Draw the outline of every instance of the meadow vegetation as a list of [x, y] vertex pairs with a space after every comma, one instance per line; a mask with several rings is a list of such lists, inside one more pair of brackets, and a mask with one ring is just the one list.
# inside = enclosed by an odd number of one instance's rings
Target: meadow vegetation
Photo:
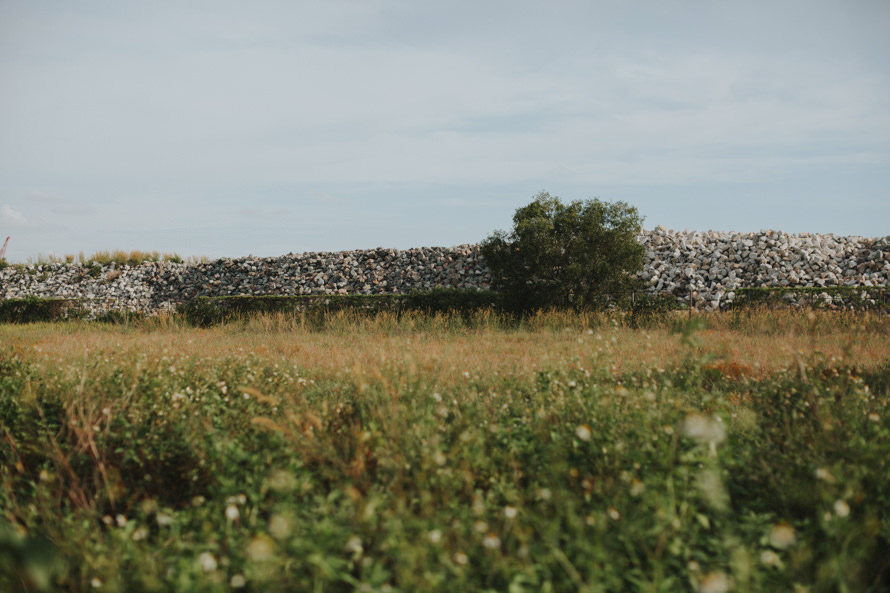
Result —
[[468, 314], [341, 311], [248, 315], [202, 329], [169, 315], [105, 324], [78, 321], [0, 326], [0, 590], [51, 591], [676, 591], [885, 591], [890, 585], [890, 319], [880, 313], [774, 310], [687, 315], [667, 313], [642, 320], [616, 313], [544, 312], [517, 319], [485, 309]]
[[34, 266], [56, 264], [69, 264], [73, 263], [105, 265], [111, 263], [124, 264], [134, 266], [147, 262], [167, 261], [177, 263], [188, 261], [192, 263], [207, 261], [206, 257], [201, 256], [191, 257], [184, 259], [176, 253], [164, 253], [157, 251], [127, 250], [105, 250], [96, 252], [88, 256], [82, 251], [77, 254], [56, 255], [51, 253], [38, 255], [27, 259], [24, 264], [14, 264], [24, 266]]

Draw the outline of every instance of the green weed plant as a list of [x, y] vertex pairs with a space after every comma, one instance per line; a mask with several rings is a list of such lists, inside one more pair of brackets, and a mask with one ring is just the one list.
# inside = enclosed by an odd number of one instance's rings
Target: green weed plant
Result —
[[[77, 360], [35, 357], [20, 348], [0, 350], [0, 591], [367, 591], [372, 592], [455, 591], [648, 591], [886, 591], [890, 579], [890, 363], [863, 373], [854, 363], [809, 352], [790, 368], [759, 378], [741, 375], [698, 347], [697, 336], [705, 327], [676, 320], [676, 347], [687, 352], [683, 365], [612, 373], [608, 346], [584, 358], [549, 362], [532, 373], [465, 372], [459, 382], [441, 385], [424, 369], [386, 363], [323, 375], [308, 367], [250, 354], [207, 358], [132, 350], [85, 354]], [[494, 317], [423, 315], [363, 317], [344, 311], [332, 313], [314, 330], [356, 340], [388, 323], [391, 332], [488, 331], [508, 335], [516, 327]], [[233, 330], [258, 335], [306, 319], [281, 313], [245, 319]], [[576, 330], [596, 321], [554, 312], [523, 322], [544, 333], [574, 322]], [[147, 320], [142, 328], [108, 326], [108, 332], [161, 331]], [[175, 326], [185, 339], [202, 330]]]

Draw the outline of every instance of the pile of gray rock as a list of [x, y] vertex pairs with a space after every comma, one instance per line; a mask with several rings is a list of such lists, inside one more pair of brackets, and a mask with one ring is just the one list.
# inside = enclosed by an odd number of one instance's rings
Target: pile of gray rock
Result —
[[[640, 275], [652, 292], [672, 294], [685, 301], [693, 293], [702, 308], [712, 309], [733, 301], [735, 289], [749, 287], [818, 287], [841, 286], [890, 287], [890, 236], [877, 239], [860, 237], [811, 234], [790, 234], [779, 231], [763, 231], [755, 233], [672, 231], [659, 227], [640, 236], [640, 240], [647, 250], [647, 263]], [[829, 305], [831, 297], [826, 293]]]
[[[146, 262], [138, 266], [115, 264], [50, 264], [6, 267], [0, 271], [0, 299], [29, 297], [85, 299], [92, 313], [123, 309], [151, 313], [174, 308], [177, 304], [198, 296], [265, 295], [362, 294], [400, 293], [437, 288], [489, 289], [491, 276], [476, 244], [445, 248], [378, 249], [323, 253], [288, 254], [277, 258], [246, 257], [198, 263]], [[878, 239], [765, 231], [757, 233], [675, 232], [659, 227], [642, 233], [639, 240], [647, 251], [647, 263], [640, 276], [652, 293], [669, 294], [686, 301], [693, 295], [698, 306], [709, 310], [733, 301], [735, 289], [746, 287], [890, 286], [890, 236]]]

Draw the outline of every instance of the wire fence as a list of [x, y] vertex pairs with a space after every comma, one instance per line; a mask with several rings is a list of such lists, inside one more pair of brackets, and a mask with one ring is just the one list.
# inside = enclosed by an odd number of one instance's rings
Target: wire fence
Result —
[[615, 291], [603, 294], [610, 306], [629, 308], [634, 311], [650, 309], [663, 309], [684, 310], [690, 313], [699, 310], [711, 311], [736, 310], [748, 307], [773, 308], [809, 308], [833, 310], [877, 310], [890, 312], [890, 286], [826, 286], [797, 288], [783, 287], [747, 287], [717, 291], [691, 291], [684, 294], [638, 290]]

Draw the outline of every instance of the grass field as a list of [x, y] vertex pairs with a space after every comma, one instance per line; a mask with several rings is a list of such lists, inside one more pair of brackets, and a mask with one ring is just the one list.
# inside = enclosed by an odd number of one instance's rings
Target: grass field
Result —
[[118, 325], [83, 322], [0, 326], [0, 591], [508, 591], [886, 591], [890, 584], [890, 318], [876, 314], [775, 311], [658, 318], [635, 328], [620, 315], [544, 313], [519, 323], [494, 314], [365, 316], [344, 311], [324, 317], [267, 315], [206, 329], [190, 328], [171, 316]]

